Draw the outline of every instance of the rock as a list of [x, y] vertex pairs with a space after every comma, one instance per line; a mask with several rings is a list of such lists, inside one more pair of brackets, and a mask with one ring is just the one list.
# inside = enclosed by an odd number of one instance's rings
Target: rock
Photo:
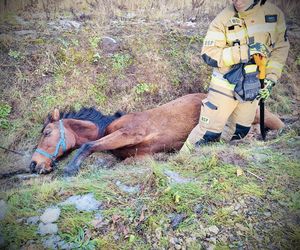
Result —
[[266, 162], [269, 158], [269, 156], [265, 154], [260, 153], [256, 153], [253, 155], [254, 161], [258, 161], [258, 162], [262, 163]]
[[71, 28], [79, 29], [81, 27], [81, 23], [77, 22], [78, 21], [68, 20], [60, 20], [59, 23], [60, 26], [65, 29], [73, 29]]
[[3, 220], [4, 219], [8, 209], [6, 202], [4, 200], [0, 200], [0, 220]]
[[43, 235], [52, 234], [56, 234], [58, 232], [58, 228], [57, 224], [49, 223], [48, 224], [40, 223], [38, 227], [38, 234], [42, 235], [43, 237]]
[[216, 244], [217, 242], [217, 241], [216, 237], [210, 237], [205, 239], [207, 240], [205, 241], [212, 242], [210, 243]]
[[41, 176], [37, 174], [21, 174], [14, 176], [20, 180], [27, 180], [33, 178], [37, 178]]
[[58, 247], [58, 243], [59, 243], [61, 239], [60, 236], [56, 235], [53, 235], [48, 238], [42, 240], [42, 243], [45, 248], [50, 249], [57, 249]]
[[51, 207], [53, 208], [47, 208], [43, 214], [40, 218], [41, 221], [45, 224], [52, 223], [58, 220], [61, 211], [60, 208], [56, 207]]
[[101, 202], [97, 201], [94, 197], [94, 194], [92, 193], [88, 193], [90, 194], [82, 195], [83, 196], [78, 195], [69, 197], [67, 200], [59, 204], [60, 205], [64, 206], [65, 205], [75, 205], [76, 209], [80, 211], [91, 211], [98, 210], [101, 205]]
[[58, 241], [58, 249], [66, 250], [75, 249], [79, 249], [80, 245], [79, 247], [78, 244], [74, 243], [68, 243], [64, 241], [60, 241], [59, 243]]
[[26, 223], [28, 225], [33, 225], [37, 224], [40, 219], [39, 216], [34, 216], [27, 218]]
[[214, 226], [210, 226], [208, 229], [209, 232], [215, 235], [217, 235], [219, 232], [219, 228], [217, 226], [213, 225]]
[[138, 193], [139, 191], [139, 186], [137, 185], [133, 187], [125, 185], [126, 184], [123, 184], [119, 181], [117, 181], [116, 184], [120, 190], [126, 193]]
[[203, 213], [204, 207], [202, 204], [197, 204], [195, 207], [194, 212], [199, 215], [201, 215]]
[[183, 222], [186, 217], [186, 214], [182, 213], [178, 214], [176, 214], [172, 216], [171, 222], [171, 226], [173, 230], [177, 229], [181, 222]]
[[24, 223], [26, 219], [26, 218], [23, 217], [21, 218], [16, 219], [16, 222], [20, 224]]
[[115, 52], [119, 49], [119, 45], [116, 40], [110, 37], [103, 37], [102, 39], [101, 46], [104, 52], [105, 51], [107, 53], [111, 53]]
[[91, 221], [91, 225], [92, 224], [94, 228], [100, 228], [101, 224], [102, 226], [103, 221], [103, 217], [100, 213], [96, 213], [95, 216], [95, 218]]
[[37, 36], [37, 32], [34, 30], [21, 30], [19, 31], [15, 31], [15, 33], [14, 31], [15, 35], [21, 36], [25, 36], [30, 35], [30, 36], [35, 37]]
[[240, 210], [241, 206], [240, 204], [236, 204], [234, 207], [235, 212], [236, 211]]
[[174, 183], [182, 184], [191, 182], [191, 180], [186, 178], [180, 177], [179, 174], [170, 170], [164, 170], [164, 174], [168, 176], [173, 184]]
[[23, 26], [27, 26], [28, 25], [28, 21], [27, 23], [23, 18], [19, 16], [15, 16], [15, 19], [17, 23]]
[[267, 217], [271, 217], [271, 212], [264, 212], [264, 216]]

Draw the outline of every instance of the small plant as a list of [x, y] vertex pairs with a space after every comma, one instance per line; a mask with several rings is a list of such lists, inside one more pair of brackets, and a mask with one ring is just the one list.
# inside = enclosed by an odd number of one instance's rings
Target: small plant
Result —
[[97, 48], [99, 43], [101, 39], [100, 37], [96, 36], [92, 37], [89, 39], [90, 46], [94, 49], [96, 49]]
[[296, 61], [296, 65], [299, 66], [300, 66], [300, 55], [298, 55]]
[[118, 70], [122, 70], [127, 67], [131, 64], [132, 64], [132, 59], [130, 55], [128, 54], [115, 54], [113, 57], [113, 67], [114, 69], [120, 71]]
[[23, 54], [22, 56], [21, 52], [9, 49], [11, 50], [9, 51], [8, 55], [16, 60], [22, 59], [23, 58]]
[[139, 95], [149, 92], [151, 92], [153, 88], [150, 84], [142, 82], [135, 86], [134, 90], [135, 94]]
[[9, 125], [8, 117], [11, 111], [11, 106], [5, 103], [0, 103], [0, 128], [5, 129], [6, 129], [10, 126]]
[[93, 63], [96, 63], [100, 61], [101, 57], [99, 53], [98, 52], [94, 54], [93, 57]]
[[63, 48], [68, 48], [70, 44], [67, 40], [60, 38], [58, 38], [58, 41], [65, 47]]
[[66, 238], [68, 242], [72, 244], [72, 248], [79, 249], [89, 250], [93, 250], [96, 249], [97, 241], [95, 240], [91, 240], [91, 238], [86, 235], [83, 228], [80, 227], [78, 230], [78, 234], [75, 237], [68, 234], [63, 235], [66, 237]]

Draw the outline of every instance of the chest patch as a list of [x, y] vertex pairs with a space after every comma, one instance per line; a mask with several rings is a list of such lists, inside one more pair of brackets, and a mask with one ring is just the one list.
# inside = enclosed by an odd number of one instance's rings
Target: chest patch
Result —
[[277, 22], [278, 16], [276, 15], [265, 15], [265, 22], [268, 23], [273, 23]]

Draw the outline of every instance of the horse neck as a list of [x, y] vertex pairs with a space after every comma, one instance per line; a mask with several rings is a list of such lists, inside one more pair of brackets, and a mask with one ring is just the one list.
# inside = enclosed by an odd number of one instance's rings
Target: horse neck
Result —
[[75, 146], [79, 146], [89, 141], [94, 141], [98, 139], [99, 139], [99, 130], [97, 126], [97, 125], [92, 122], [83, 120], [71, 119], [64, 119], [64, 125], [66, 128], [74, 136], [75, 140]]

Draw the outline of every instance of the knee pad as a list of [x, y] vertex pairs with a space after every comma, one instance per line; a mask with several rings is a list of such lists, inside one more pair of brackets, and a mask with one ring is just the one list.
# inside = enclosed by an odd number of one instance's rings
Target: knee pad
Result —
[[248, 133], [250, 129], [250, 127], [243, 126], [239, 124], [236, 124], [236, 129], [232, 138], [230, 139], [232, 140], [236, 140], [244, 138]]

